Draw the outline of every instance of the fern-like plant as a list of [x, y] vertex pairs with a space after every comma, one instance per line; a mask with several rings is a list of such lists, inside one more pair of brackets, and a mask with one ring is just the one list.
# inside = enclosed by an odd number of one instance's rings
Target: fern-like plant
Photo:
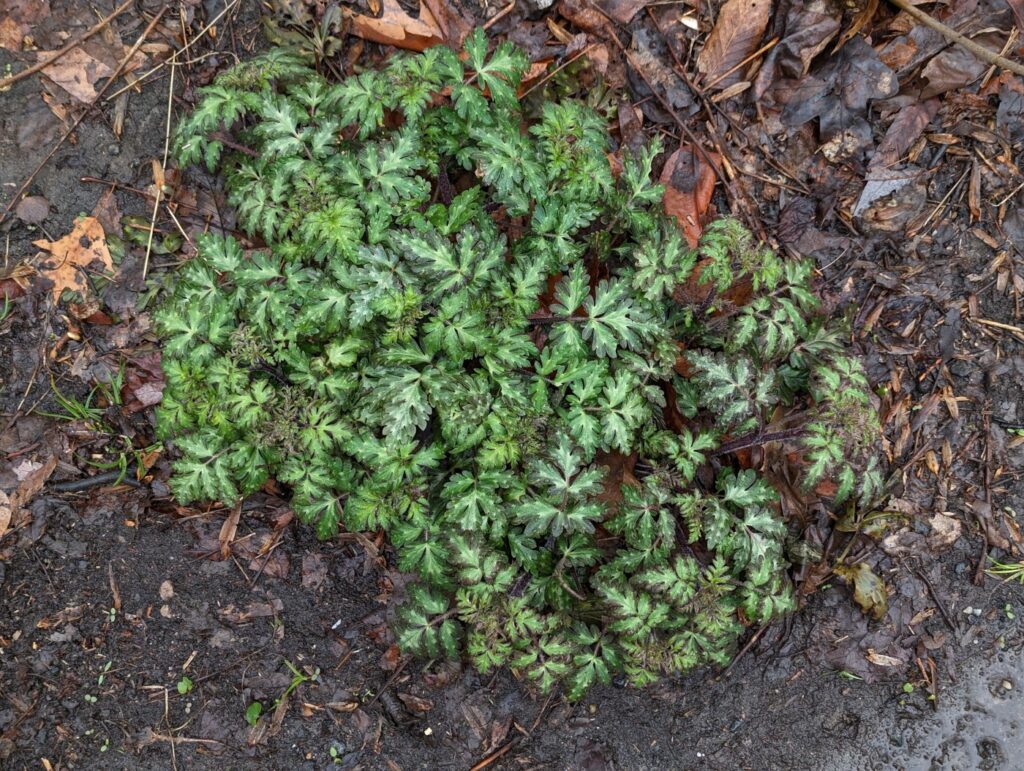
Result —
[[[876, 427], [862, 370], [821, 315], [808, 262], [784, 260], [757, 245], [735, 220], [713, 222], [697, 249], [690, 249], [662, 208], [662, 189], [650, 179], [660, 144], [622, 157], [618, 175], [607, 160], [612, 144], [603, 121], [577, 101], [547, 103], [526, 115], [516, 96], [528, 59], [507, 43], [492, 51], [480, 30], [467, 39], [464, 56], [439, 47], [332, 84], [285, 51], [273, 51], [221, 74], [177, 132], [176, 156], [220, 171], [252, 249], [229, 237], [206, 235], [159, 314], [167, 387], [158, 415], [160, 431], [179, 451], [171, 486], [180, 500], [237, 500], [273, 478], [290, 487], [294, 511], [327, 539], [339, 529], [386, 531], [402, 570], [420, 575], [400, 612], [402, 649], [429, 656], [465, 652], [482, 672], [507, 665], [543, 690], [563, 681], [572, 697], [622, 671], [638, 685], [709, 662], [726, 663], [743, 628], [794, 608], [776, 492], [753, 469], [743, 468], [732, 451], [770, 440], [777, 415], [785, 415], [788, 441], [804, 456], [806, 484], [836, 478], [836, 498], [874, 494], [880, 479], [868, 460]], [[701, 287], [703, 300], [692, 304], [679, 289], [688, 283]]]

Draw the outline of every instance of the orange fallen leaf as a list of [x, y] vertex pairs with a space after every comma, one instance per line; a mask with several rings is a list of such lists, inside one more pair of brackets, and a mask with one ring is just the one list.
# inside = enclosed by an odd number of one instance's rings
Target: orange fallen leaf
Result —
[[88, 285], [81, 270], [96, 262], [100, 262], [105, 270], [112, 270], [113, 266], [102, 226], [95, 217], [87, 216], [76, 219], [72, 232], [57, 241], [37, 240], [34, 245], [51, 253], [57, 263], [52, 267], [46, 267], [46, 262], [40, 272], [53, 283], [53, 299], [58, 300], [65, 289], [77, 291], [84, 295], [88, 293]]
[[419, 18], [413, 18], [404, 10], [396, 0], [383, 0], [381, 17], [375, 17], [357, 14], [351, 15], [351, 33], [359, 37], [375, 42], [415, 51], [420, 51], [446, 42], [440, 26], [425, 3], [421, 0]]
[[688, 144], [684, 144], [667, 159], [659, 181], [665, 188], [663, 199], [667, 214], [676, 217], [690, 246], [695, 248], [703, 229], [717, 178], [716, 170], [720, 165], [720, 156], [716, 153], [706, 153], [714, 167], [705, 160], [704, 155]]

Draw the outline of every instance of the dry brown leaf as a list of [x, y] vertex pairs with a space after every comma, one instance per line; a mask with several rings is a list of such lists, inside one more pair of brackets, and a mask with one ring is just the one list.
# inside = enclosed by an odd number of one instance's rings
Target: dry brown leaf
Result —
[[665, 187], [664, 204], [668, 215], [676, 217], [691, 247], [696, 247], [703, 228], [717, 178], [715, 169], [720, 165], [720, 156], [715, 153], [706, 153], [715, 168], [706, 161], [701, 153], [689, 145], [681, 145], [666, 162], [659, 181]]
[[914, 144], [937, 113], [942, 102], [938, 98], [907, 105], [900, 109], [887, 130], [883, 139], [879, 144], [869, 164], [869, 168], [886, 167], [896, 164]]
[[[98, 96], [95, 85], [101, 79], [109, 76], [114, 72], [110, 66], [91, 55], [82, 48], [75, 48], [42, 70], [43, 74], [83, 104], [92, 104]], [[41, 51], [36, 54], [39, 61], [43, 61], [52, 56], [54, 51]]]
[[725, 88], [743, 79], [740, 67], [728, 75], [726, 74], [757, 49], [768, 22], [772, 6], [771, 0], [727, 0], [720, 11], [714, 27], [697, 59], [697, 68], [704, 76], [704, 83], [714, 83], [716, 88]]
[[5, 16], [0, 22], [0, 47], [12, 51], [20, 51], [22, 47], [22, 42], [25, 35], [25, 28], [19, 24], [10, 16]]
[[422, 0], [429, 10], [441, 33], [447, 45], [457, 49], [461, 47], [465, 38], [472, 30], [475, 23], [459, 10], [457, 5], [446, 0]]
[[1024, 0], [1006, 0], [1007, 5], [1010, 7], [1017, 27], [1024, 34]]
[[83, 604], [78, 606], [68, 607], [57, 613], [40, 619], [36, 624], [36, 628], [46, 630], [60, 627], [67, 623], [79, 620], [83, 616], [85, 607]]
[[872, 648], [868, 648], [866, 655], [868, 661], [878, 666], [891, 667], [902, 666], [904, 662], [897, 658], [883, 654], [879, 654]]
[[606, 39], [613, 39], [615, 35], [614, 27], [607, 17], [585, 0], [561, 0], [558, 7], [559, 14], [580, 29], [584, 31]]
[[368, 40], [409, 50], [420, 51], [446, 42], [440, 26], [425, 3], [421, 0], [419, 18], [413, 18], [402, 8], [396, 0], [383, 0], [381, 17], [377, 17], [355, 14], [351, 16], [351, 33]]
[[105, 270], [112, 270], [113, 266], [102, 226], [95, 217], [88, 216], [78, 218], [71, 232], [57, 241], [37, 240], [34, 245], [51, 253], [56, 261], [55, 267], [45, 268], [40, 273], [53, 282], [53, 296], [56, 301], [65, 289], [77, 291], [84, 295], [88, 293], [88, 285], [82, 273], [83, 269], [95, 262], [100, 262]]
[[418, 713], [425, 713], [431, 711], [434, 706], [433, 701], [418, 696], [410, 693], [399, 692], [398, 697], [402, 702], [410, 711]]
[[854, 587], [854, 599], [864, 612], [876, 620], [884, 618], [888, 610], [888, 595], [883, 581], [872, 569], [868, 564], [862, 562], [852, 566], [837, 565], [834, 569], [835, 574]]
[[0, 490], [0, 538], [1, 540], [9, 528], [13, 515], [13, 510], [9, 496], [4, 491]]
[[24, 37], [31, 33], [33, 27], [50, 15], [50, 9], [49, 0], [3, 0], [0, 4], [0, 48], [16, 51], [22, 50]]
[[833, 50], [833, 54], [840, 49], [847, 41], [858, 35], [868, 22], [873, 18], [879, 7], [880, 0], [867, 0], [864, 6], [856, 15], [849, 26], [840, 37]]
[[638, 12], [648, 5], [649, 0], [599, 0], [595, 3], [601, 10], [605, 14], [613, 19], [617, 22], [624, 25], [630, 23]]
[[241, 511], [241, 501], [233, 509], [231, 513], [225, 520], [219, 532], [220, 552], [222, 559], [227, 559], [230, 553], [231, 548], [231, 544], [234, 539], [237, 532]]
[[105, 232], [122, 237], [121, 214], [113, 188], [108, 188], [100, 197], [95, 206], [92, 213], [99, 221]]
[[40, 462], [26, 461], [13, 470], [19, 482], [17, 489], [9, 495], [0, 490], [0, 539], [12, 525], [19, 526], [22, 520], [22, 510], [35, 496], [42, 488], [53, 472], [58, 462], [57, 457], [51, 456]]

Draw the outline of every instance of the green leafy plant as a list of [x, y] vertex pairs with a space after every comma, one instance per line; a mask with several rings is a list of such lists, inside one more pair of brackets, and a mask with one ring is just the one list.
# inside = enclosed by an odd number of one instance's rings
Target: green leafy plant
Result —
[[[729, 658], [745, 625], [764, 623], [794, 607], [777, 494], [742, 452], [772, 441], [787, 443], [809, 489], [832, 477], [836, 499], [874, 497], [881, 483], [871, 447], [878, 427], [863, 374], [812, 292], [813, 266], [759, 248], [741, 225], [729, 218], [710, 224], [698, 248], [691, 250], [665, 212], [651, 172], [661, 145], [619, 155], [620, 171], [613, 173], [605, 121], [575, 101], [546, 102], [527, 114], [516, 97], [528, 60], [507, 43], [488, 54], [488, 40], [479, 30], [467, 39], [464, 57], [440, 47], [334, 83], [279, 49], [230, 69], [208, 88], [177, 134], [177, 158], [220, 171], [250, 245], [217, 234], [203, 237], [158, 316], [167, 382], [158, 425], [180, 454], [171, 483], [180, 500], [235, 500], [274, 478], [290, 487], [294, 511], [326, 539], [339, 529], [387, 531], [401, 570], [419, 574], [399, 612], [398, 640], [405, 651], [434, 657], [464, 651], [482, 672], [507, 665], [543, 690], [564, 682], [572, 698], [623, 671], [636, 684]], [[679, 290], [689, 283], [701, 291], [696, 303]]]

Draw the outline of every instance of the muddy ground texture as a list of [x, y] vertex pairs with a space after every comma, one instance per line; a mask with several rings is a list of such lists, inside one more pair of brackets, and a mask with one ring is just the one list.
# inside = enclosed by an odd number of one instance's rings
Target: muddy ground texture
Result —
[[[532, 695], [504, 673], [486, 679], [453, 662], [405, 661], [386, 627], [401, 581], [380, 538], [349, 533], [322, 544], [291, 518], [286, 491], [269, 490], [233, 510], [179, 507], [168, 492], [169, 463], [154, 439], [152, 409], [161, 384], [150, 312], [156, 291], [197, 231], [233, 225], [213, 181], [193, 171], [165, 173], [152, 247], [144, 230], [154, 212], [154, 174], [162, 167], [168, 105], [179, 115], [216, 71], [264, 43], [253, 4], [187, 3], [169, 6], [130, 61], [137, 78], [189, 42], [182, 66], [163, 67], [120, 96], [124, 78], [102, 87], [162, 6], [143, 0], [94, 36], [65, 72], [25, 77], [0, 96], [0, 206], [12, 205], [0, 228], [6, 256], [0, 276], [0, 488], [13, 508], [9, 530], [0, 536], [0, 765], [4, 768], [521, 768], [687, 768], [1014, 767], [1021, 729], [994, 731], [957, 719], [985, 697], [994, 709], [1024, 689], [1015, 664], [1023, 647], [1024, 586], [987, 575], [985, 568], [1022, 559], [1017, 513], [1024, 512], [1024, 340], [1019, 297], [1024, 290], [1024, 180], [1019, 169], [1024, 81], [987, 65], [883, 4], [854, 8], [796, 1], [772, 4], [762, 39], [781, 41], [710, 87], [692, 62], [727, 4], [561, 3], [554, 7], [462, 8], [462, 15], [498, 19], [488, 30], [559, 66], [587, 47], [588, 56], [565, 68], [593, 90], [604, 82], [619, 90], [619, 139], [657, 133], [725, 155], [727, 172], [698, 218], [733, 210], [786, 252], [818, 259], [824, 299], [851, 320], [852, 340], [868, 362], [886, 434], [880, 448], [892, 478], [883, 525], [875, 535], [841, 533], [825, 502], [792, 491], [783, 498], [793, 527], [825, 553], [821, 563], [793, 569], [804, 603], [797, 615], [751, 634], [734, 665], [640, 691], [616, 685], [594, 689], [580, 705]], [[11, 24], [0, 20], [0, 64], [18, 70], [98, 21], [86, 4], [15, 0]], [[88, 284], [83, 302], [55, 301], [53, 255], [38, 246], [78, 232], [80, 215], [93, 216], [112, 255], [112, 267], [60, 276]], [[933, 11], [959, 30], [1013, 57], [1016, 21], [1002, 2], [955, 0]], [[849, 560], [868, 563], [886, 583], [890, 608], [879, 622], [865, 615], [829, 568], [852, 536]], [[383, 59], [393, 49], [345, 36], [331, 64], [341, 70]], [[38, 174], [32, 171], [81, 116], [82, 121]], [[768, 470], [778, 465], [782, 449], [767, 447], [756, 460]], [[709, 170], [695, 152], [690, 189]], [[924, 740], [914, 729], [944, 719]], [[217, 35], [198, 35], [214, 19]], [[129, 473], [114, 486], [122, 461]]]

